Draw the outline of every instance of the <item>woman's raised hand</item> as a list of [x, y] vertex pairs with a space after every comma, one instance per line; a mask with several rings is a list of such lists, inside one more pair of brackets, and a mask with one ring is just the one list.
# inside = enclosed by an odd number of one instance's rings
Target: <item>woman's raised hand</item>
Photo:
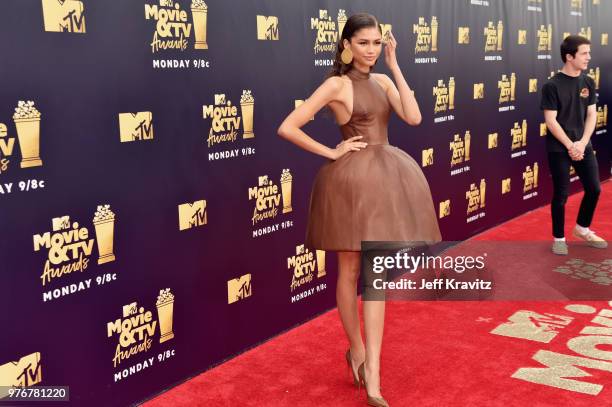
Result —
[[384, 48], [385, 57], [385, 61], [389, 69], [393, 69], [399, 66], [397, 60], [396, 52], [397, 46], [397, 42], [393, 35], [391, 31], [389, 31], [389, 36]]

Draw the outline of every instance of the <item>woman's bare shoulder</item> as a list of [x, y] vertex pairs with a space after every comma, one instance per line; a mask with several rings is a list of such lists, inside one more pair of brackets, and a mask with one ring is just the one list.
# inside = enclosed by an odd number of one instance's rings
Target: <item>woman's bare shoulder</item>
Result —
[[371, 73], [371, 76], [382, 86], [385, 91], [387, 91], [389, 84], [391, 80], [386, 74], [378, 73]]

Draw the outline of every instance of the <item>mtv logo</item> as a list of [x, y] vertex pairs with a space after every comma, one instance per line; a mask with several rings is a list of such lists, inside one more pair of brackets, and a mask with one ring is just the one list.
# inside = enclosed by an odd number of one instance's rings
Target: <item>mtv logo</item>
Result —
[[329, 11], [320, 9], [319, 12], [319, 19], [327, 19], [328, 17], [328, 12]]
[[546, 123], [540, 123], [540, 135], [541, 137], [546, 136], [547, 132], [547, 127]]
[[382, 24], [381, 22], [380, 26], [382, 35], [382, 39], [383, 43], [387, 43], [388, 39], [389, 41], [390, 34], [392, 30], [392, 25], [390, 24]]
[[42, 381], [41, 362], [41, 356], [39, 352], [35, 352], [21, 358], [17, 361], [13, 361], [0, 365], [0, 399], [8, 395], [8, 388], [13, 387], [26, 387], [36, 385]]
[[444, 217], [449, 216], [451, 211], [450, 206], [450, 199], [448, 199], [448, 200], [440, 202], [439, 205], [439, 217], [440, 219]]
[[123, 306], [122, 311], [123, 318], [129, 317], [129, 316], [137, 314], [138, 312], [137, 302], [134, 302]]
[[527, 30], [518, 30], [518, 39], [517, 41], [518, 45], [526, 45], [527, 43]]
[[52, 219], [52, 228], [54, 232], [57, 231], [67, 229], [71, 228], [70, 227], [70, 217], [68, 215], [64, 216], [55, 218]]
[[257, 15], [257, 40], [279, 40], [278, 20], [278, 16], [267, 16]]
[[153, 133], [152, 112], [139, 112], [137, 113], [119, 113], [120, 141], [123, 142], [129, 142], [137, 140], [148, 140], [153, 139], [154, 135]]
[[159, 5], [163, 7], [172, 7], [173, 5], [173, 0], [159, 0]]
[[[298, 107], [304, 103], [304, 100], [298, 99], [297, 98], [294, 102], [294, 106], [296, 110]], [[314, 120], [314, 116], [309, 119], [312, 121]]]
[[179, 230], [181, 231], [193, 228], [193, 227], [205, 225], [207, 221], [206, 200], [200, 200], [193, 203], [188, 203], [182, 204], [178, 206], [179, 218]]
[[431, 165], [433, 165], [434, 161], [434, 151], [433, 147], [428, 149], [422, 150], [422, 166], [425, 167]]
[[533, 93], [537, 92], [538, 85], [537, 84], [537, 78], [533, 78], [529, 79], [529, 93]]
[[226, 103], [226, 95], [224, 94], [215, 94], [214, 97], [215, 105], [222, 105]]
[[251, 296], [252, 294], [251, 274], [246, 274], [240, 277], [227, 281], [228, 293], [228, 304], [230, 304]]
[[458, 27], [458, 44], [469, 44], [470, 40], [470, 28], [468, 27]]
[[498, 146], [498, 133], [492, 133], [488, 135], [488, 148], [490, 149], [497, 148]]
[[483, 99], [484, 97], [484, 83], [477, 83], [475, 84], [474, 85], [473, 93], [473, 97], [476, 101], [476, 99]]
[[84, 33], [86, 32], [84, 11], [84, 7], [82, 1], [72, 0], [42, 0], [44, 27], [46, 32], [61, 32]]
[[509, 317], [507, 322], [503, 323], [495, 328], [490, 333], [497, 335], [544, 343], [549, 343], [559, 334], [558, 330], [563, 328], [568, 325], [573, 321], [573, 317], [567, 316], [562, 316], [548, 313], [542, 314], [527, 310], [519, 310]]
[[510, 192], [511, 190], [511, 178], [505, 178], [507, 179], [502, 179], [502, 194], [505, 194]]
[[262, 176], [259, 176], [258, 179], [258, 186], [264, 186], [269, 184], [269, 177], [266, 175]]
[[296, 253], [297, 255], [304, 254], [305, 252], [305, 245], [303, 244], [301, 245], [296, 246]]

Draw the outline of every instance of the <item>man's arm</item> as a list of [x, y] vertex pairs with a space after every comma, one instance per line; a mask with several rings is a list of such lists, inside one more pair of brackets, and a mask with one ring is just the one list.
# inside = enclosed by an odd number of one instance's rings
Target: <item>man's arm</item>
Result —
[[572, 147], [573, 143], [572, 141], [567, 135], [557, 120], [557, 110], [544, 110], [544, 115], [546, 124], [552, 135], [568, 149], [568, 150]]
[[597, 117], [596, 103], [588, 106], [584, 132], [582, 137], [580, 141], [585, 147], [589, 142], [591, 137], [595, 129]]
[[565, 146], [572, 160], [577, 160], [581, 159], [584, 151], [585, 150], [579, 151], [577, 147], [567, 135], [557, 120], [557, 110], [544, 110], [544, 115], [546, 124], [552, 135], [560, 142]]

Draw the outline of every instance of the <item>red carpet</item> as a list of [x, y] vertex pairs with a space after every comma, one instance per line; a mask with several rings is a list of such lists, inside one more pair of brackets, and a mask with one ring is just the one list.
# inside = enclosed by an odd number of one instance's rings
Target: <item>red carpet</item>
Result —
[[[404, 302], [388, 302], [381, 365], [383, 394], [392, 406], [612, 406], [612, 303], [599, 302]], [[146, 403], [146, 407], [167, 406], [365, 406], [365, 391], [357, 393], [348, 377], [344, 357], [346, 341], [335, 309], [176, 387]], [[549, 206], [533, 211], [475, 237], [480, 240], [550, 240]], [[592, 229], [612, 241], [612, 182], [602, 184], [602, 193]], [[567, 365], [567, 357], [574, 357], [575, 368], [554, 383], [557, 387], [532, 382], [550, 380], [552, 369], [519, 369], [545, 366], [531, 358], [539, 351], [538, 355], [558, 360], [560, 365]], [[541, 328], [534, 330], [515, 330], [512, 337], [490, 333], [519, 310], [531, 311], [529, 320]], [[573, 226], [581, 196], [580, 192], [570, 197], [567, 207], [567, 232]], [[580, 335], [581, 330], [590, 325], [601, 329], [594, 335]], [[565, 309], [569, 304], [580, 304], [584, 307]], [[603, 309], [611, 309], [610, 314], [596, 315]]]

